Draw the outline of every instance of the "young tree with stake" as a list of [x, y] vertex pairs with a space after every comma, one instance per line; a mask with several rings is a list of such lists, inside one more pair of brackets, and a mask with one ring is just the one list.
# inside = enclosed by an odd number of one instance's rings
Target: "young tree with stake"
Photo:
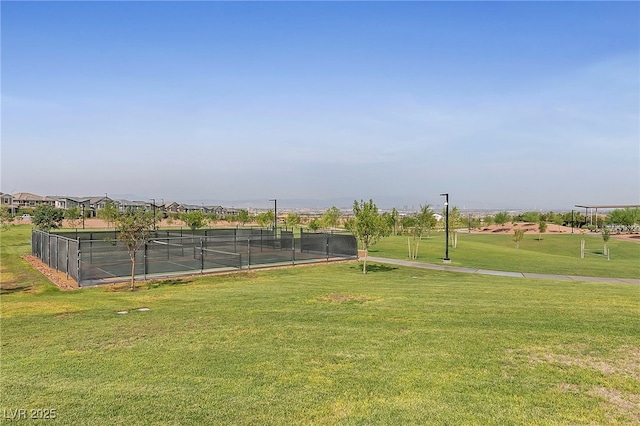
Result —
[[76, 206], [70, 208], [65, 211], [64, 216], [70, 226], [77, 230], [77, 228], [81, 221], [82, 217], [82, 213], [80, 207]]
[[136, 255], [140, 248], [144, 246], [150, 236], [154, 221], [153, 213], [138, 209], [137, 210], [129, 209], [123, 213], [119, 215], [113, 220], [119, 233], [117, 238], [126, 245], [131, 261], [131, 291], [135, 291], [135, 275]]
[[538, 241], [542, 240], [541, 234], [546, 232], [547, 228], [547, 222], [543, 219], [541, 218], [539, 221], [538, 225], [539, 235]]
[[369, 248], [378, 242], [382, 238], [390, 234], [388, 224], [378, 212], [378, 208], [370, 198], [369, 202], [360, 201], [360, 203], [354, 200], [353, 209], [354, 215], [354, 219], [351, 230], [361, 244], [365, 254], [363, 265], [363, 273], [366, 273], [366, 265]]
[[602, 237], [604, 242], [603, 255], [608, 257], [609, 253], [607, 245], [607, 244], [610, 238], [610, 231], [609, 229], [605, 227], [602, 231]]
[[514, 230], [513, 242], [514, 241], [515, 243], [515, 248], [518, 249], [520, 241], [523, 239], [525, 231], [522, 229], [518, 229], [520, 228]]

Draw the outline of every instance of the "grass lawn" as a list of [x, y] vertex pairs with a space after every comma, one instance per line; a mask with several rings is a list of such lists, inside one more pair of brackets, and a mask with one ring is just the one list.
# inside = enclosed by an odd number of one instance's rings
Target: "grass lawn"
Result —
[[[575, 235], [543, 234], [540, 241], [537, 234], [526, 234], [516, 250], [511, 234], [473, 234], [459, 233], [457, 248], [449, 247], [449, 255], [453, 265], [483, 269], [534, 273], [625, 278], [640, 278], [640, 243], [611, 238], [607, 244], [610, 251], [610, 260], [603, 256], [603, 240], [599, 234]], [[383, 239], [369, 251], [370, 255], [400, 259], [408, 259], [408, 236], [396, 236]], [[441, 264], [445, 249], [444, 232], [432, 232], [431, 238], [423, 238], [419, 245], [418, 261]], [[580, 258], [580, 239], [586, 242], [585, 259]]]
[[636, 424], [640, 419], [640, 288], [636, 285], [518, 279], [379, 266], [364, 276], [356, 263], [332, 264], [150, 283], [133, 293], [106, 287], [61, 292], [20, 260], [14, 259], [24, 239], [24, 229], [3, 232], [1, 246], [3, 277], [17, 267], [17, 275], [29, 280], [27, 290], [4, 293], [1, 300], [0, 415], [8, 416], [17, 409], [56, 409], [57, 424], [481, 424]]

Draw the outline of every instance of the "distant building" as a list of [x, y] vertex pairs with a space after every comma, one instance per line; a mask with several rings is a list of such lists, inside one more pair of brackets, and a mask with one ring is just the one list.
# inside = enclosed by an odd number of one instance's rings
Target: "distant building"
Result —
[[13, 204], [18, 208], [34, 208], [40, 205], [46, 205], [55, 206], [55, 199], [34, 194], [30, 193], [22, 192], [13, 195]]

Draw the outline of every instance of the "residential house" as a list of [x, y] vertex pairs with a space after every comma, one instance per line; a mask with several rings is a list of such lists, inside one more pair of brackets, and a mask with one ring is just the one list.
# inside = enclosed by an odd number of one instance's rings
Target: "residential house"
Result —
[[87, 200], [78, 198], [66, 196], [48, 196], [47, 198], [54, 200], [54, 207], [65, 210], [76, 207], [79, 207]]
[[160, 206], [165, 213], [178, 213], [180, 210], [180, 204], [175, 202], [166, 202]]
[[13, 195], [13, 202], [16, 208], [34, 208], [40, 205], [46, 205], [55, 206], [55, 199], [34, 194], [30, 193], [22, 192]]
[[90, 217], [94, 217], [97, 215], [97, 211], [104, 209], [108, 202], [114, 202], [109, 197], [105, 196], [93, 196], [91, 197], [86, 197], [85, 208], [88, 208], [90, 212], [89, 215]]
[[17, 212], [17, 206], [14, 205], [13, 199], [13, 195], [1, 192], [0, 193], [0, 205], [5, 206], [11, 215], [15, 215]]
[[114, 201], [121, 213], [129, 209], [136, 210], [141, 209], [145, 209], [151, 204], [144, 201], [139, 201], [119, 200]]

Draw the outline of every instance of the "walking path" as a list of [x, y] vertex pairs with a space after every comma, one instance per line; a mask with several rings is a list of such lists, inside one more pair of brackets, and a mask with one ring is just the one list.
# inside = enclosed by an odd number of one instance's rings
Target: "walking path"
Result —
[[640, 285], [640, 279], [622, 278], [592, 277], [565, 275], [545, 274], [513, 272], [490, 270], [444, 265], [431, 264], [404, 260], [369, 256], [368, 259], [370, 261], [395, 265], [412, 267], [435, 270], [464, 273], [499, 276], [525, 278], [551, 279], [558, 280], [579, 281], [598, 282], [619, 283], [636, 284]]

